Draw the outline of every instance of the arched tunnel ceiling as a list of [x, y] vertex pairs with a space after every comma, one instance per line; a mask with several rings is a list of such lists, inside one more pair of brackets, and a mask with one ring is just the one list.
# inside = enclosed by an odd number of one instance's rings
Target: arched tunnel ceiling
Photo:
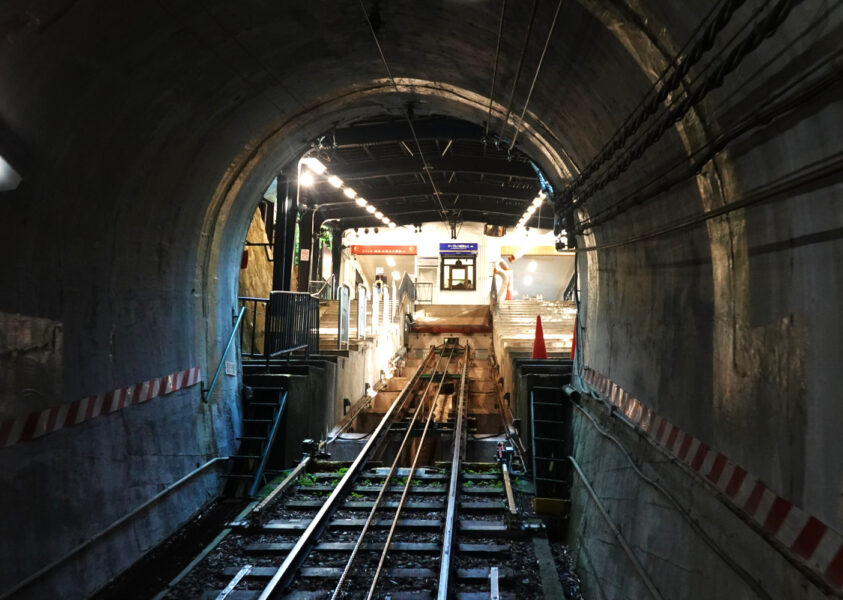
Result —
[[[309, 154], [317, 157], [329, 168], [325, 175], [315, 177], [315, 184], [300, 189], [301, 200], [311, 206], [318, 206], [320, 220], [331, 221], [342, 228], [379, 226], [380, 222], [327, 181], [326, 174], [338, 176], [344, 183], [398, 225], [403, 225], [433, 221], [475, 221], [513, 227], [540, 190], [539, 175], [531, 160], [520, 152], [492, 142], [482, 127], [456, 119], [433, 116], [413, 120], [412, 131], [406, 119], [372, 120], [333, 130], [320, 138], [320, 146]], [[527, 227], [542, 224], [548, 228], [552, 222], [552, 210], [544, 204], [527, 223]]]
[[[397, 95], [387, 77], [359, 2], [171, 2], [162, 0], [133, 6], [131, 12], [106, 2], [47, 2], [34, 10], [25, 1], [6, 5], [5, 40], [24, 53], [25, 59], [1, 63], [11, 78], [22, 83], [21, 93], [3, 99], [2, 112], [10, 130], [35, 149], [43, 146], [35, 140], [46, 135], [61, 142], [49, 145], [35, 160], [83, 171], [100, 159], [104, 163], [128, 151], [114, 146], [127, 143], [150, 149], [169, 144], [167, 165], [155, 165], [157, 155], [143, 157], [144, 167], [160, 168], [175, 195], [168, 166], [176, 167], [175, 152], [195, 156], [203, 149], [229, 153], [242, 166], [274, 133], [290, 127], [261, 158], [281, 165], [295, 147], [303, 148], [325, 127], [377, 115], [399, 116], [405, 102], [413, 102], [419, 115], [446, 114], [478, 124], [488, 123], [491, 134], [512, 140], [558, 3], [538, 1], [534, 20], [531, 5], [508, 2], [503, 22], [498, 65], [494, 68], [501, 5], [494, 2], [445, 1], [434, 3], [364, 2], [401, 93]], [[519, 147], [539, 164], [556, 186], [594, 154], [646, 88], [648, 77], [629, 51], [629, 27], [614, 4], [564, 2], [520, 128]], [[24, 118], [32, 98], [61, 98], [36, 124]], [[87, 124], [92, 154], [68, 156], [69, 140], [81, 135], [77, 124]], [[487, 106], [493, 72], [496, 78], [491, 107]], [[638, 23], [646, 22], [647, 11], [642, 9]]]

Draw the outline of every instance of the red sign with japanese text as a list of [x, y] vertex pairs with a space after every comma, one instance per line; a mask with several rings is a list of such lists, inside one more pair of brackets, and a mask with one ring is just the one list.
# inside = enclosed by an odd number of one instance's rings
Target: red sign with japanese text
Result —
[[351, 245], [351, 251], [352, 255], [417, 255], [417, 246], [396, 246], [391, 245], [387, 246], [383, 245]]

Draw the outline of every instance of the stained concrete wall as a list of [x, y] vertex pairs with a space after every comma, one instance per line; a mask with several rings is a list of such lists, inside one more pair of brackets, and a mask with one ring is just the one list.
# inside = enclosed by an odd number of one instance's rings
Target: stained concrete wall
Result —
[[[692, 477], [616, 417], [612, 417], [604, 404], [586, 398], [582, 405], [596, 419], [599, 426], [618, 439], [623, 449], [601, 434], [582, 412], [573, 409], [574, 456], [612, 519], [611, 525], [604, 520], [580, 477], [573, 471], [569, 533], [572, 555], [583, 580], [585, 597], [596, 599], [612, 598], [634, 600], [651, 596], [612, 531], [616, 527], [663, 597], [693, 600], [708, 600], [712, 598], [755, 599], [759, 597], [813, 599], [827, 598], [826, 594], [805, 577], [746, 523], [710, 492], [699, 479]], [[680, 508], [635, 472], [625, 453], [629, 453], [646, 476], [656, 481], [673, 495]], [[696, 522], [715, 547], [694, 530], [689, 520]], [[753, 584], [740, 575], [741, 570], [756, 580]]]
[[[380, 3], [379, 35], [403, 96], [387, 80], [358, 5], [327, 3], [136, 3], [130, 7], [103, 0], [58, 4], [12, 0], [4, 5], [0, 78], [9, 84], [0, 93], [0, 155], [13, 157], [24, 183], [0, 197], [0, 312], [56, 322], [63, 332], [60, 384], [43, 408], [198, 365], [207, 373], [215, 367], [232, 326], [242, 243], [257, 200], [280, 170], [332, 126], [375, 115], [402, 114], [406, 99], [414, 101], [415, 115], [446, 114], [483, 124], [491, 107], [493, 131], [500, 130], [509, 108], [500, 99], [487, 97], [497, 41], [499, 7], [490, 3]], [[702, 168], [700, 177], [596, 230], [581, 242], [603, 244], [649, 233], [668, 221], [728, 203], [821, 159], [830, 161], [826, 178], [792, 186], [774, 202], [721, 218], [687, 232], [588, 253], [588, 312], [585, 359], [695, 435], [725, 450], [799, 505], [840, 529], [843, 456], [840, 438], [840, 319], [841, 189], [834, 158], [840, 151], [840, 86], [831, 79], [826, 88], [776, 122], [762, 125]], [[709, 9], [705, 3], [565, 1], [518, 142], [558, 187], [600, 150]], [[775, 89], [794, 83], [837, 50], [841, 26], [836, 5], [806, 0], [760, 49], [589, 208], [597, 210], [639, 186], [722, 131], [769, 104]], [[192, 411], [173, 428], [167, 426], [165, 403], [150, 404], [163, 425], [114, 437], [80, 427], [1, 453], [22, 452], [19, 461], [31, 461], [59, 435], [76, 436], [83, 447], [147, 448], [150, 435], [162, 443], [149, 457], [177, 455], [183, 435], [194, 437], [191, 452], [208, 457], [229, 451], [237, 414], [238, 380], [228, 377], [205, 408], [194, 391]], [[34, 523], [54, 506], [68, 506], [81, 513], [94, 496], [117, 515], [134, 507], [122, 492], [132, 480], [120, 462], [98, 465], [97, 480], [112, 482], [107, 488], [30, 483], [7, 507], [30, 499], [24, 511], [4, 510], [3, 525], [10, 519]], [[50, 549], [16, 554], [15, 573], [31, 572], [107, 520], [92, 512], [51, 534]], [[508, 2], [497, 90], [511, 89], [531, 12]], [[541, 34], [529, 37], [524, 65], [536, 65], [545, 41]], [[535, 23], [550, 24], [557, 4], [541, 1]], [[27, 414], [31, 400], [4, 404], [5, 415]], [[77, 462], [56, 458], [55, 470], [70, 472]], [[528, 77], [522, 75], [515, 98], [525, 98]], [[0, 370], [17, 368], [3, 356]]]

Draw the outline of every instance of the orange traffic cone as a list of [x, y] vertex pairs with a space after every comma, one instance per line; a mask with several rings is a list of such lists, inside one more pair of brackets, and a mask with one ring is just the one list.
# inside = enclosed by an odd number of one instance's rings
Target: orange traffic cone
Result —
[[545, 343], [540, 315], [537, 315], [537, 319], [535, 335], [531, 359], [547, 359], [548, 357]]
[[509, 283], [508, 282], [505, 296], [505, 300], [512, 300], [511, 291], [511, 287]]
[[575, 316], [574, 326], [573, 330], [572, 343], [570, 357], [571, 360], [574, 360], [575, 356], [576, 343], [577, 323], [577, 317]]

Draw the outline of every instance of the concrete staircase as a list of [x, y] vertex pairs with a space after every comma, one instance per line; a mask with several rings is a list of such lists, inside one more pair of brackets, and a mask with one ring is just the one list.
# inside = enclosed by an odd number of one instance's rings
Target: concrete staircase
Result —
[[513, 356], [531, 353], [535, 334], [537, 316], [541, 315], [545, 342], [549, 357], [561, 357], [570, 355], [576, 311], [576, 306], [574, 302], [530, 300], [501, 301], [499, 310], [493, 315], [495, 342], [497, 354], [501, 361], [507, 352]]
[[494, 347], [501, 374], [504, 379], [504, 389], [508, 392], [513, 393], [513, 362], [519, 359], [530, 358], [534, 341], [537, 315], [541, 315], [545, 343], [549, 358], [566, 359], [570, 357], [576, 311], [576, 304], [572, 302], [533, 300], [504, 300], [493, 314]]

